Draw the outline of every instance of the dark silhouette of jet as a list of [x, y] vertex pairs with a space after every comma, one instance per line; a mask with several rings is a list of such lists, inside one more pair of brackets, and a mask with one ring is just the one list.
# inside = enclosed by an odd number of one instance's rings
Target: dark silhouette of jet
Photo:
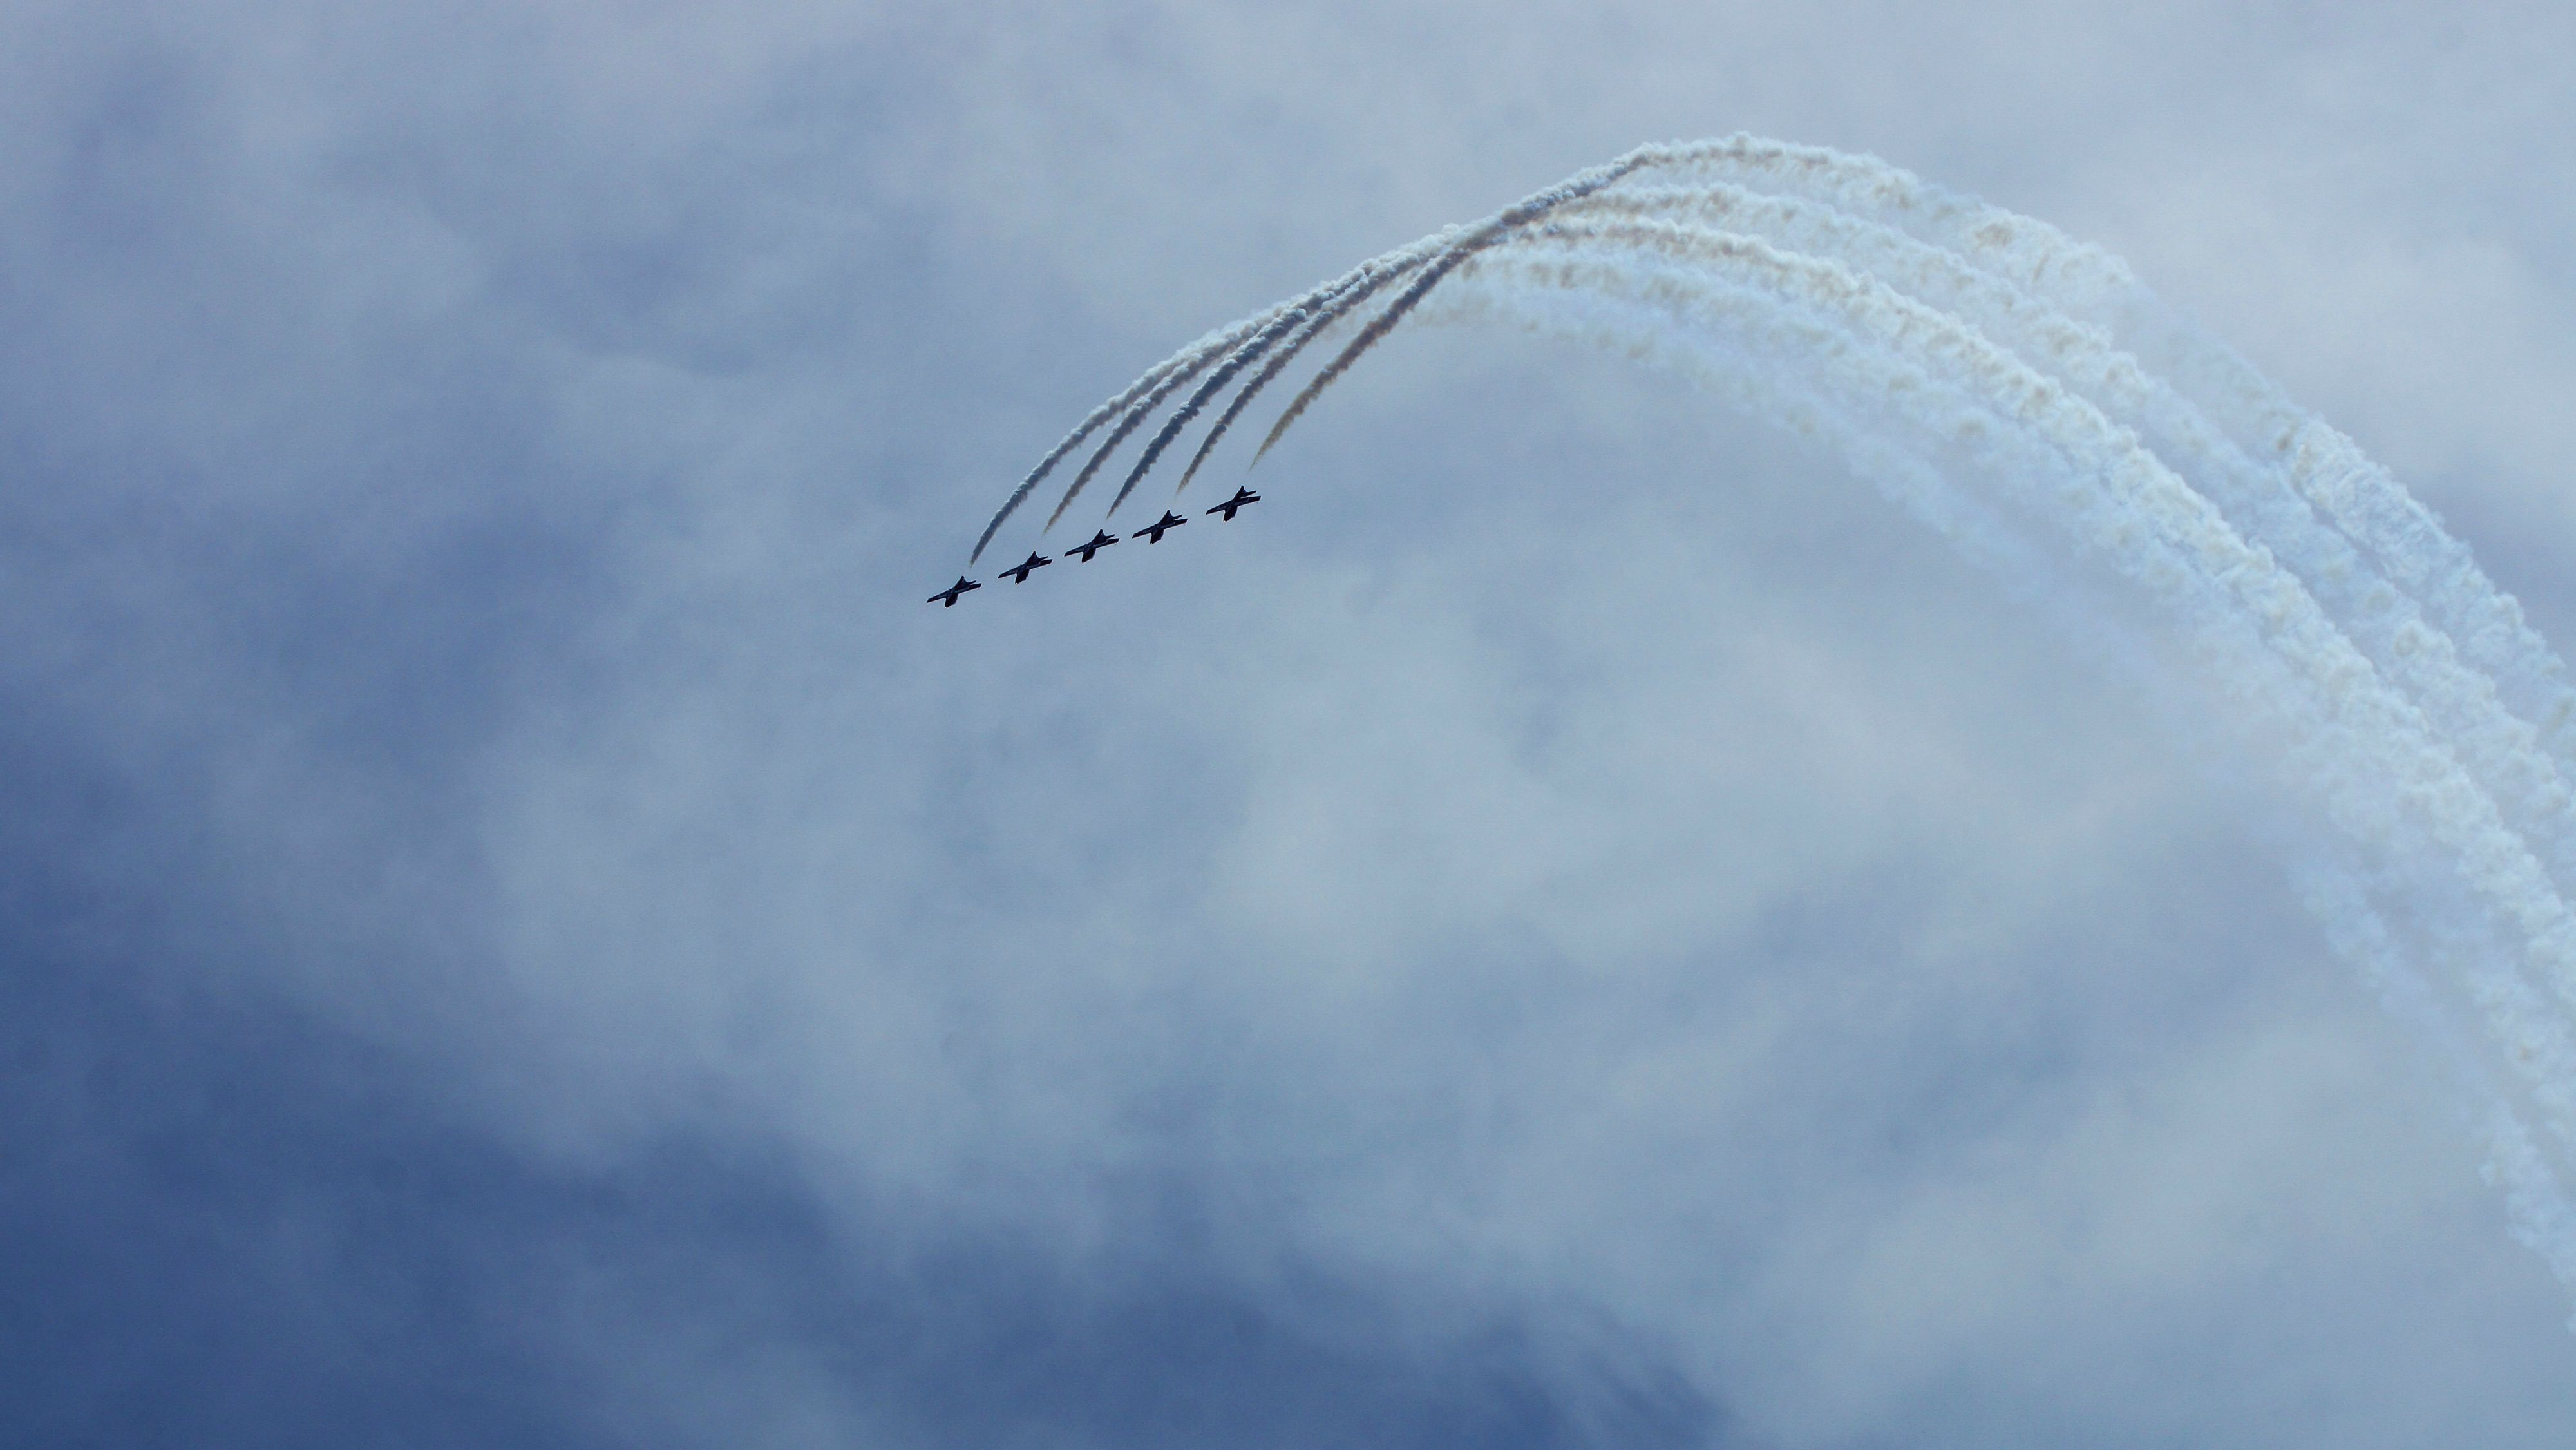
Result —
[[1210, 514], [1223, 514], [1223, 521], [1231, 522], [1238, 510], [1261, 500], [1261, 496], [1245, 487], [1239, 487], [1233, 497], [1206, 511]]
[[1163, 534], [1186, 523], [1185, 519], [1167, 510], [1157, 523], [1139, 532], [1143, 536], [1148, 538], [1149, 542], [1158, 543]]
[[1099, 550], [1114, 544], [1120, 541], [1118, 536], [1110, 535], [1104, 531], [1097, 531], [1092, 541], [1067, 552], [1078, 557], [1087, 564]]
[[1055, 561], [1034, 551], [1021, 565], [1000, 572], [1003, 577], [1010, 577], [1015, 584], [1024, 583], [1027, 576], [1036, 569], [1047, 566]]
[[945, 607], [952, 607], [963, 593], [981, 589], [981, 585], [961, 575], [956, 584], [931, 596], [924, 602], [941, 604]]

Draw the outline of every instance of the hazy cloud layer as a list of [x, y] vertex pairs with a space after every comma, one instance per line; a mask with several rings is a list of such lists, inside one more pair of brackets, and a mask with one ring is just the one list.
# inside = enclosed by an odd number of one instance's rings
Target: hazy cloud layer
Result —
[[1262, 465], [1260, 509], [925, 610], [1000, 495], [1082, 413], [1171, 346], [1385, 249], [1649, 140], [1748, 130], [1872, 151], [2103, 242], [2402, 471], [2562, 645], [2576, 638], [2576, 520], [2565, 501], [2572, 25], [2559, 11], [2259, 8], [1528, 6], [1510, 13], [1362, 6], [654, 7], [18, 6], [0, 30], [0, 1143], [5, 1414], [43, 1444], [280, 1444], [2560, 1445], [2573, 1415], [2565, 1295], [2508, 1236], [2439, 1076], [2299, 914], [2275, 848], [2302, 828], [2250, 767], [2189, 736], [1829, 462], [1633, 365], [1497, 332], [1399, 333]]

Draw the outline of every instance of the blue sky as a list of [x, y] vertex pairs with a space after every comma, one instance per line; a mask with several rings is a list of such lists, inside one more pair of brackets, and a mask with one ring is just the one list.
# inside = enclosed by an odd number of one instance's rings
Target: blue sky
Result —
[[0, 19], [0, 1412], [27, 1443], [95, 1446], [1889, 1445], [2561, 1445], [2576, 1407], [2566, 1293], [2513, 1241], [2434, 1062], [2333, 957], [2288, 887], [2265, 772], [2195, 736], [1819, 453], [1633, 363], [1496, 329], [1400, 334], [1264, 462], [1251, 514], [925, 611], [1009, 483], [1098, 398], [1203, 329], [1644, 141], [1748, 131], [1869, 151], [2103, 243], [2399, 471], [2557, 641], [2576, 639], [2576, 508], [2569, 504], [2575, 25], [2555, 8], [1564, 5], [416, 6], [36, 4]]

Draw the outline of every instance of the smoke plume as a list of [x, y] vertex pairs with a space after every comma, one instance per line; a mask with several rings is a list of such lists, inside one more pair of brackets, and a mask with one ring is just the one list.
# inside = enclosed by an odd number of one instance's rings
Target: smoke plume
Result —
[[[1181, 351], [1095, 411], [1024, 479], [977, 543], [977, 553], [1052, 465], [1106, 425], [1112, 429], [1056, 507], [1059, 516], [1111, 451], [1186, 382], [1205, 375], [1132, 466], [1113, 509], [1226, 387], [1250, 373], [1190, 460], [1184, 486], [1236, 418], [1311, 342], [1391, 285], [1403, 286], [1304, 386], [1271, 426], [1254, 462], [1393, 328], [1426, 310], [1584, 339], [1687, 373], [1729, 403], [1825, 443], [1898, 504], [2065, 626], [2085, 653], [2124, 669], [2192, 669], [2227, 717], [2210, 723], [2262, 760], [2312, 808], [2316, 840], [2287, 845], [2290, 873], [2328, 943], [2391, 1010], [2415, 1027], [2466, 1098], [2517, 1236], [2576, 1288], [2576, 1222], [2562, 1186], [2576, 1159], [2576, 700], [2560, 658], [2432, 515], [2356, 445], [2155, 297], [2117, 256], [1869, 158], [1738, 136], [1639, 149], [1490, 216], [1400, 249]], [[2178, 656], [2126, 649], [2055, 563], [2067, 555], [2099, 565], [2147, 604], [2183, 648]]]

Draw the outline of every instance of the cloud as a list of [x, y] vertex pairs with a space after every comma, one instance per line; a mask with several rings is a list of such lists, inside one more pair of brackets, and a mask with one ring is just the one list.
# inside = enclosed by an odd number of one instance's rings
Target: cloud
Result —
[[[1411, 4], [1301, 10], [1007, 7], [490, 8], [15, 11], [0, 90], [0, 691], [6, 691], [12, 1140], [10, 1274], [61, 1316], [20, 1318], [18, 1403], [103, 1443], [333, 1443], [444, 1430], [488, 1443], [1190, 1442], [2099, 1443], [2552, 1443], [2565, 1420], [2563, 1301], [2510, 1240], [2422, 1056], [2328, 957], [2272, 862], [2278, 809], [1834, 466], [1624, 362], [1481, 331], [1398, 334], [1263, 466], [1259, 510], [927, 612], [917, 603], [1012, 478], [1133, 368], [1211, 325], [1649, 138], [1751, 129], [1872, 149], [2108, 241], [2391, 456], [2433, 467], [2476, 544], [2547, 562], [2550, 342], [2525, 323], [2566, 301], [2551, 190], [2502, 136], [2559, 102], [2539, 46], [2472, 26], [2432, 92], [2494, 105], [2420, 105], [2406, 46], [2264, 8], [2088, 18], [2039, 9], [1532, 7], [1481, 25]], [[2518, 576], [2544, 622], [2571, 603], [2539, 567]]]

